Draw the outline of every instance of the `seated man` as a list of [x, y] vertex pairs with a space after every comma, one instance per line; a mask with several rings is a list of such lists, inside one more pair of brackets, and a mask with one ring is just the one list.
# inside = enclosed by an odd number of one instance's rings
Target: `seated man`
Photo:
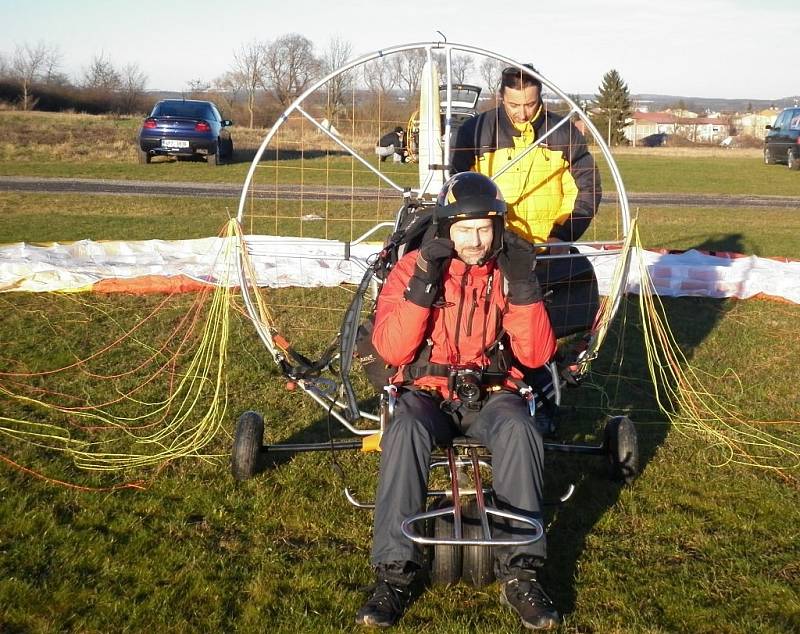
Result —
[[[527, 241], [504, 229], [506, 206], [498, 189], [485, 175], [469, 172], [456, 175], [444, 184], [435, 211], [437, 236], [418, 249], [405, 255], [391, 271], [379, 296], [372, 342], [384, 361], [399, 368], [392, 381], [401, 387], [393, 419], [381, 438], [381, 461], [374, 522], [374, 538], [371, 561], [377, 576], [373, 594], [356, 615], [358, 624], [386, 627], [399, 620], [409, 601], [409, 588], [422, 562], [421, 550], [401, 533], [401, 521], [425, 508], [429, 463], [434, 445], [446, 445], [457, 435], [470, 435], [492, 452], [493, 484], [498, 506], [541, 520], [543, 440], [525, 396], [519, 391], [521, 374], [512, 364], [511, 354], [530, 367], [540, 366], [554, 354], [555, 341], [535, 274], [535, 249]], [[517, 612], [527, 628], [556, 627], [560, 617], [537, 581], [537, 571], [546, 556], [545, 538], [530, 545], [496, 548], [495, 572], [502, 583], [501, 601]], [[459, 398], [460, 380], [466, 371], [479, 378], [481, 396], [476, 400]], [[527, 529], [512, 525], [507, 531], [518, 536]]]
[[375, 153], [380, 157], [380, 161], [384, 162], [388, 156], [392, 156], [394, 162], [404, 162], [407, 155], [404, 139], [405, 135], [403, 128], [398, 126], [392, 131], [381, 137], [375, 149]]

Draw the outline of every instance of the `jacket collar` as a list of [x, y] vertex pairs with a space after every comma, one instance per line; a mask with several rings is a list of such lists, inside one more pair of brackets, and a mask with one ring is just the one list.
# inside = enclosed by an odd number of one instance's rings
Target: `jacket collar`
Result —
[[495, 260], [491, 260], [483, 265], [469, 265], [457, 258], [453, 258], [451, 262], [448, 270], [451, 276], [455, 276], [462, 277], [467, 271], [468, 266], [469, 268], [469, 272], [472, 276], [479, 277], [486, 277], [495, 270]]
[[[501, 111], [498, 117], [501, 127], [507, 135], [518, 137], [521, 133], [514, 125], [507, 113], [502, 103], [498, 108]], [[546, 110], [543, 102], [540, 100], [540, 104], [530, 123], [534, 131], [534, 138], [540, 138], [539, 132], [546, 118]]]

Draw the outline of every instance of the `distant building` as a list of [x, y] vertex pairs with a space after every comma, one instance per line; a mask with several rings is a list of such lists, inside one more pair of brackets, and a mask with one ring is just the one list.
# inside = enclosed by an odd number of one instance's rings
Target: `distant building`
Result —
[[636, 111], [628, 121], [628, 125], [624, 129], [625, 136], [633, 146], [640, 145], [643, 139], [652, 139], [654, 135], [677, 135], [694, 142], [716, 143], [728, 136], [729, 124], [727, 118], [719, 117], [702, 117], [695, 113], [682, 110], [677, 112], [646, 112]]
[[732, 122], [737, 134], [745, 135], [760, 139], [765, 139], [766, 125], [772, 125], [781, 109], [776, 108], [770, 108], [757, 112], [738, 115], [733, 118]]

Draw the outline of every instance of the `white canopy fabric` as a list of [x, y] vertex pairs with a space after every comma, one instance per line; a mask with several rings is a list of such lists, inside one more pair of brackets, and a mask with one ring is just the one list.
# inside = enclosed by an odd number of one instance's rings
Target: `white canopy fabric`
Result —
[[[219, 284], [237, 285], [236, 266], [224, 253], [236, 253], [225, 248], [227, 237], [176, 241], [83, 241], [42, 245], [20, 243], [0, 246], [0, 291], [88, 291], [97, 281], [110, 279], [131, 279], [143, 276], [186, 276], [196, 280]], [[643, 258], [657, 293], [664, 296], [738, 297], [743, 299], [763, 294], [800, 304], [800, 262], [775, 260], [753, 256], [718, 257], [691, 250], [680, 254], [665, 254], [649, 251], [635, 251], [631, 258]], [[369, 257], [380, 250], [380, 245], [368, 243], [351, 246], [349, 259], [345, 259], [345, 244], [339, 241], [308, 238], [265, 236], [246, 236], [246, 244], [259, 286], [332, 286], [360, 281]], [[601, 294], [607, 294], [619, 255], [582, 246], [594, 265]], [[641, 287], [637, 266], [631, 266], [626, 289], [638, 293]]]

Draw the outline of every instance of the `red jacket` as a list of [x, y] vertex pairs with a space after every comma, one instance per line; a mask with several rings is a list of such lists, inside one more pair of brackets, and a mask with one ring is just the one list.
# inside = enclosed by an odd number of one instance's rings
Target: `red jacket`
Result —
[[[406, 300], [403, 293], [414, 271], [417, 255], [416, 251], [405, 255], [390, 273], [379, 295], [372, 341], [377, 351], [388, 364], [401, 366], [392, 381], [401, 383], [403, 367], [412, 361], [428, 335], [433, 342], [430, 363], [468, 367], [487, 367], [490, 361], [484, 354], [485, 349], [494, 341], [501, 327], [505, 328], [509, 336], [514, 357], [526, 367], [538, 367], [550, 360], [555, 353], [556, 342], [548, 316], [542, 301], [527, 305], [516, 305], [508, 303], [504, 294], [504, 280], [494, 261], [481, 266], [470, 266], [456, 258], [452, 259], [448, 269], [444, 274], [444, 306], [427, 309]], [[445, 398], [449, 397], [446, 376], [424, 376], [413, 381], [415, 385], [438, 388]], [[511, 372], [512, 377], [519, 379], [522, 375], [515, 367]], [[458, 324], [459, 310], [462, 315]]]

